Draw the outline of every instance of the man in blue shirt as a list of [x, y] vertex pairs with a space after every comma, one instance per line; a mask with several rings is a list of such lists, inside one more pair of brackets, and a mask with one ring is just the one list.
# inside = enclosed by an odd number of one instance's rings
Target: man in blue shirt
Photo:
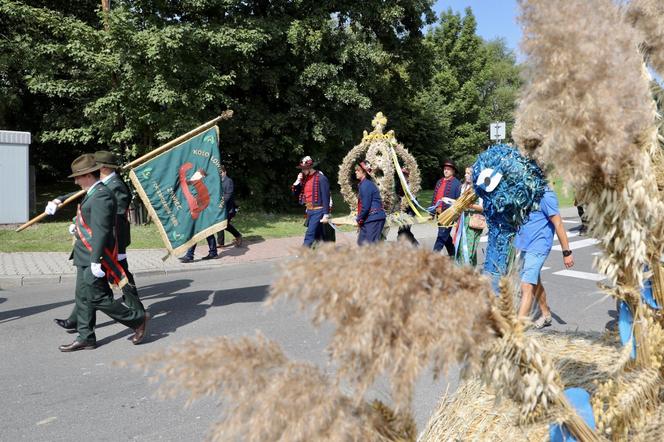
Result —
[[521, 252], [520, 259], [523, 265], [520, 275], [522, 297], [518, 317], [525, 318], [530, 315], [533, 299], [536, 298], [540, 307], [542, 315], [534, 324], [537, 329], [551, 324], [551, 312], [546, 300], [546, 293], [540, 278], [540, 271], [552, 248], [554, 231], [557, 236], [562, 247], [563, 261], [566, 268], [570, 268], [575, 264], [560, 214], [558, 206], [558, 200], [556, 194], [548, 187], [541, 200], [539, 209], [531, 212], [527, 221], [521, 227], [515, 239], [515, 248]]

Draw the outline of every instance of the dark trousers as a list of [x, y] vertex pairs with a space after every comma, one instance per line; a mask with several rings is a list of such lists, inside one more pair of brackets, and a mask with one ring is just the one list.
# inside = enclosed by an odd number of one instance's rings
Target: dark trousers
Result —
[[[208, 244], [209, 250], [209, 254], [213, 256], [217, 256], [217, 247], [216, 240], [214, 235], [211, 235], [206, 238]], [[185, 256], [190, 259], [193, 259], [195, 254], [196, 244], [195, 244], [189, 248], [186, 253]]]
[[323, 225], [320, 221], [324, 215], [324, 209], [320, 209], [316, 210], [306, 210], [307, 218], [306, 223], [307, 229], [304, 237], [303, 246], [307, 247], [311, 247], [315, 241], [319, 241], [323, 239]]
[[438, 233], [436, 241], [433, 248], [433, 251], [438, 252], [442, 250], [444, 246], [447, 251], [449, 256], [454, 256], [455, 254], [454, 245], [450, 236], [451, 228], [442, 227], [438, 227]]
[[217, 240], [216, 240], [219, 245], [224, 246], [225, 244], [225, 231], [227, 231], [232, 234], [235, 238], [239, 238], [242, 236], [240, 233], [229, 221], [225, 230], [223, 230], [217, 233]]
[[[122, 288], [123, 296], [123, 301], [129, 309], [143, 311], [146, 309], [140, 300], [133, 275], [129, 270], [128, 261], [125, 259], [118, 262], [126, 273], [129, 283]], [[77, 324], [77, 318], [78, 316], [76, 303], [67, 321], [73, 324]]]
[[385, 224], [385, 219], [362, 223], [360, 227], [357, 241], [358, 245], [377, 242], [381, 240], [382, 231]]
[[76, 292], [76, 302], [78, 341], [91, 343], [96, 342], [96, 336], [94, 331], [96, 323], [96, 311], [102, 311], [114, 320], [130, 328], [134, 329], [143, 323], [146, 314], [143, 310], [131, 309], [123, 305], [121, 301], [114, 300], [112, 291], [106, 278], [95, 278], [89, 267], [77, 267]]

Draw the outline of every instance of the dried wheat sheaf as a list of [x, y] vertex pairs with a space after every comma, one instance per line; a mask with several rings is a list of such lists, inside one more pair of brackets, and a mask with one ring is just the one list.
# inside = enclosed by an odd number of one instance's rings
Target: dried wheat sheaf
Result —
[[139, 365], [157, 373], [153, 380], [163, 380], [159, 392], [167, 398], [183, 392], [189, 395], [189, 402], [207, 396], [219, 397], [223, 406], [222, 419], [213, 425], [209, 437], [213, 441], [242, 440], [250, 442], [272, 440], [303, 441], [319, 440], [332, 441], [364, 440], [381, 442], [386, 441], [415, 440], [415, 425], [408, 414], [397, 414], [379, 402], [367, 403], [344, 394], [338, 385], [313, 364], [289, 361], [277, 344], [259, 335], [254, 338], [245, 337], [235, 340], [226, 337], [193, 341], [177, 347], [149, 354], [139, 361]]
[[565, 165], [557, 170], [565, 181], [577, 188], [593, 182], [598, 185], [611, 183], [622, 168], [640, 160], [639, 139], [653, 126], [652, 100], [648, 83], [635, 78], [641, 72], [643, 60], [637, 48], [641, 40], [638, 30], [623, 24], [623, 16], [612, 0], [520, 0], [522, 11], [520, 20], [524, 28], [522, 48], [527, 58], [526, 65], [527, 84], [520, 102], [513, 136], [519, 145], [529, 151], [544, 164]]
[[312, 310], [314, 325], [330, 320], [336, 327], [329, 348], [332, 358], [339, 364], [339, 375], [353, 381], [360, 397], [379, 375], [386, 374], [390, 379], [393, 399], [399, 410], [410, 405], [414, 381], [424, 369], [431, 365], [436, 376], [451, 363], [458, 362], [466, 366], [477, 365], [481, 343], [489, 342], [494, 335], [491, 329], [489, 298], [494, 297], [487, 279], [469, 267], [459, 267], [446, 257], [398, 243], [382, 243], [364, 247], [342, 247], [326, 245], [314, 250], [304, 252], [301, 258], [287, 264], [280, 277], [272, 286], [270, 303], [281, 298], [296, 298], [303, 308]]
[[643, 51], [654, 69], [660, 73], [664, 73], [664, 3], [660, 0], [631, 0], [627, 6], [626, 15], [628, 22], [643, 32]]

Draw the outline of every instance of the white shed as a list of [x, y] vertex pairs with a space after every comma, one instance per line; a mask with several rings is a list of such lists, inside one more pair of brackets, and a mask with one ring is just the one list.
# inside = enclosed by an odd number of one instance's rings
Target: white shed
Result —
[[27, 132], [21, 132], [0, 130], [0, 224], [25, 223], [29, 218], [29, 146], [31, 142], [31, 134]]

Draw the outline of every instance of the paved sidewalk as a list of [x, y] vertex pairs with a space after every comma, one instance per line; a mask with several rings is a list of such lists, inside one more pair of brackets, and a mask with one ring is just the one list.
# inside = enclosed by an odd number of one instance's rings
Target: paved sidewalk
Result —
[[[258, 261], [273, 260], [295, 255], [302, 242], [302, 237], [293, 237], [256, 241], [245, 241], [241, 247], [226, 247], [219, 250], [220, 255], [219, 259], [203, 261], [199, 258], [207, 255], [208, 249], [205, 240], [197, 246], [195, 262], [183, 264], [175, 257], [171, 256], [166, 261], [162, 260], [166, 253], [166, 249], [128, 249], [128, 260], [133, 274], [164, 274], [216, 268], [221, 266]], [[69, 260], [69, 252], [19, 252], [15, 253], [0, 253], [0, 288], [14, 287], [23, 285], [59, 283], [75, 277], [75, 268]], [[340, 235], [339, 242], [354, 242], [355, 234], [345, 233]]]
[[[207, 254], [207, 244], [203, 240], [197, 247], [196, 261], [184, 265], [175, 257], [170, 257], [165, 261], [161, 261], [166, 253], [165, 249], [128, 249], [128, 257], [131, 272], [137, 275], [151, 274], [155, 275], [217, 268], [223, 266], [259, 261], [274, 260], [296, 255], [298, 249], [301, 245], [303, 236], [273, 239], [259, 241], [247, 241], [240, 247], [229, 247], [220, 249], [220, 257], [215, 260], [203, 261], [199, 258]], [[75, 278], [75, 268], [68, 259], [70, 252], [18, 252], [14, 253], [0, 253], [0, 289], [25, 285], [40, 284], [55, 284]], [[430, 248], [435, 240], [437, 230], [433, 224], [413, 225], [412, 231], [423, 247]], [[337, 234], [337, 243], [354, 244], [356, 240], [356, 232]], [[576, 208], [565, 208], [560, 211], [564, 218], [577, 218]], [[397, 228], [392, 228], [387, 240], [395, 240]]]

